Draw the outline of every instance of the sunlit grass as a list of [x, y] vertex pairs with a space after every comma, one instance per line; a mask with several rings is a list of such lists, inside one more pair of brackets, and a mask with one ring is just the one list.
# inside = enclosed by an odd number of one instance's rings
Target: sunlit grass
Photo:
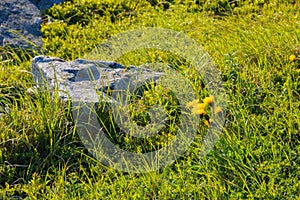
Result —
[[[160, 1], [119, 1], [115, 2], [107, 0], [100, 3], [92, 0], [84, 1], [75, 0], [55, 7], [45, 13], [53, 17], [52, 22], [42, 25], [44, 48], [47, 55], [60, 57], [69, 60], [83, 57], [107, 38], [123, 31], [143, 27], [155, 27], [168, 28], [182, 32], [194, 39], [211, 55], [217, 67], [221, 72], [227, 95], [227, 111], [212, 105], [214, 100], [207, 90], [200, 75], [184, 59], [166, 52], [152, 50], [133, 52], [124, 55], [117, 61], [125, 65], [139, 65], [149, 62], [167, 63], [189, 80], [195, 92], [196, 100], [185, 106], [190, 107], [191, 114], [203, 115], [198, 134], [188, 151], [171, 165], [158, 171], [140, 174], [124, 173], [106, 167], [91, 156], [81, 143], [73, 124], [69, 103], [64, 102], [46, 92], [39, 92], [33, 96], [26, 90], [34, 85], [30, 70], [30, 61], [33, 55], [7, 48], [0, 49], [6, 56], [0, 59], [0, 146], [0, 198], [59, 199], [207, 199], [294, 199], [299, 198], [300, 184], [300, 135], [299, 131], [300, 121], [300, 46], [299, 3], [272, 1], [268, 4], [247, 4], [233, 8], [227, 7], [223, 10], [218, 3], [210, 4], [203, 10], [193, 1], [170, 1], [168, 10]], [[133, 119], [142, 125], [149, 123], [148, 109], [154, 104], [159, 103], [167, 108], [170, 116], [176, 116], [176, 99], [159, 87], [154, 87], [143, 94], [143, 98], [136, 98], [130, 108]], [[141, 152], [162, 147], [175, 136], [176, 122], [168, 127], [155, 138], [137, 141], [126, 135], [119, 138], [124, 147], [135, 152]], [[222, 135], [212, 151], [204, 157], [200, 156], [203, 134], [213, 122], [203, 116], [225, 112], [226, 122]]]

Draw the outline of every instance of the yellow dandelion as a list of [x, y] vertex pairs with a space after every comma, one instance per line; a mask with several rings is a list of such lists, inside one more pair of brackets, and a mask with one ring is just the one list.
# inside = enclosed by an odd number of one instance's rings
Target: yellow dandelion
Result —
[[193, 107], [199, 108], [197, 109], [205, 109], [206, 108], [206, 104], [202, 103], [198, 104]]
[[214, 109], [214, 113], [217, 114], [221, 113], [222, 111], [221, 107], [217, 107]]
[[295, 61], [296, 59], [296, 55], [292, 54], [291, 56], [290, 54], [289, 60], [291, 61]]
[[204, 115], [205, 113], [205, 109], [206, 105], [203, 103], [197, 103], [199, 104], [195, 104], [193, 107], [192, 112], [193, 114], [197, 114]]
[[205, 110], [200, 108], [200, 110], [198, 107], [194, 107], [192, 110], [192, 113], [195, 115], [205, 115], [206, 114]]
[[213, 123], [213, 119], [207, 119], [209, 120], [205, 120], [204, 123], [206, 126], [211, 127], [211, 123]]
[[214, 97], [212, 96], [208, 96], [210, 97], [205, 97], [203, 100], [204, 103], [207, 104], [212, 104], [214, 100]]
[[210, 122], [207, 120], [205, 120], [204, 123], [206, 126], [210, 127]]
[[193, 107], [199, 103], [199, 100], [197, 99], [192, 101], [187, 103], [186, 106], [187, 107]]

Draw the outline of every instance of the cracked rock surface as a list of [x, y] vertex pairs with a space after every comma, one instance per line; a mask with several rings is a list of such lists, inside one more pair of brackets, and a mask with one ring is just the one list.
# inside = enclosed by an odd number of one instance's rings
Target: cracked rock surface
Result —
[[21, 47], [26, 49], [31, 48], [35, 48], [37, 49], [42, 46], [40, 27], [42, 20], [41, 16], [42, 11], [51, 7], [54, 3], [57, 4], [64, 0], [0, 0], [0, 46], [9, 45], [13, 47]]
[[45, 88], [51, 91], [58, 91], [59, 97], [65, 100], [70, 100], [77, 102], [81, 102], [98, 103], [100, 98], [106, 98], [105, 101], [112, 101], [125, 100], [118, 98], [122, 97], [127, 98], [128, 92], [131, 94], [139, 88], [148, 83], [158, 80], [164, 74], [160, 72], [155, 72], [145, 68], [138, 68], [133, 66], [127, 67], [115, 62], [105, 61], [95, 61], [79, 59], [69, 62], [58, 58], [43, 56], [37, 56], [32, 60], [31, 67], [33, 76], [38, 88]]

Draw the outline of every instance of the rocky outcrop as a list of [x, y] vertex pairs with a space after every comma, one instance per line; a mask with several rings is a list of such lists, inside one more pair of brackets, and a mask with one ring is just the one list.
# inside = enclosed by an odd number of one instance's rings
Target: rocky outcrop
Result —
[[[45, 10], [51, 7], [55, 4], [58, 4], [64, 1], [65, 0], [36, 0], [36, 4], [41, 11]], [[31, 0], [33, 1], [35, 0]]]
[[64, 0], [5, 0], [1, 0], [0, 3], [0, 46], [10, 45], [14, 47], [31, 48], [35, 47], [37, 49], [42, 45], [40, 27], [42, 20], [41, 16], [41, 12], [46, 9], [51, 7], [54, 3], [58, 4]]
[[64, 100], [71, 100], [77, 102], [97, 103], [100, 99], [111, 102], [120, 100], [119, 97], [127, 98], [128, 92], [132, 94], [132, 93], [144, 85], [159, 78], [164, 74], [159, 72], [154, 72], [148, 69], [131, 66], [127, 68], [119, 63], [106, 61], [93, 61], [80, 59], [70, 62], [57, 58], [44, 56], [38, 56], [33, 59], [31, 66], [33, 76], [38, 88], [45, 88], [51, 91], [58, 91], [58, 95]]
[[8, 44], [15, 47], [19, 46], [21, 47], [28, 48], [35, 45], [40, 46], [42, 45], [41, 38], [40, 28], [41, 18], [41, 13], [37, 6], [28, 0], [2, 0], [0, 3], [0, 10], [1, 14], [0, 19], [0, 45], [4, 46], [4, 45]]

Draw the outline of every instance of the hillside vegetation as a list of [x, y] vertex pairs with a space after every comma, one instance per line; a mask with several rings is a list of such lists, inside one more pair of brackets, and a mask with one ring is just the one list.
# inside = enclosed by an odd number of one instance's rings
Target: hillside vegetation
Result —
[[[83, 146], [77, 134], [72, 119], [71, 105], [62, 102], [48, 93], [39, 91], [33, 95], [26, 91], [35, 85], [30, 70], [30, 62], [33, 56], [25, 50], [18, 50], [7, 47], [0, 47], [0, 92], [0, 182], [0, 199], [173, 199], [300, 199], [300, 193], [300, 45], [300, 2], [295, 0], [162, 0], [100, 0], [68, 0], [45, 11], [42, 29], [44, 45], [42, 49], [45, 55], [53, 56], [68, 60], [72, 60], [83, 57], [108, 38], [124, 31], [145, 27], [157, 27], [175, 30], [187, 35], [196, 41], [210, 54], [216, 66], [220, 70], [226, 93], [226, 119], [223, 131], [213, 150], [203, 157], [199, 155], [201, 140], [197, 138], [185, 153], [172, 164], [158, 171], [138, 174], [121, 172], [107, 167], [96, 160]], [[184, 59], [166, 52], [149, 49], [144, 51], [128, 53], [116, 61], [128, 66], [151, 62], [171, 63], [173, 67], [190, 80], [200, 101], [209, 95], [202, 85], [201, 76], [191, 69]], [[175, 136], [171, 125], [165, 131], [151, 140], [139, 141], [125, 137], [118, 140], [126, 149], [137, 152], [156, 149], [163, 146]], [[138, 109], [133, 105], [133, 116], [144, 124], [148, 120], [142, 105], [152, 105], [153, 96], [159, 96], [163, 105], [177, 105], [170, 92], [169, 96], [166, 100], [161, 97], [165, 94], [158, 86], [156, 90], [148, 93]], [[200, 135], [207, 130], [203, 119], [199, 131]], [[169, 114], [175, 118], [178, 113], [169, 109]]]

